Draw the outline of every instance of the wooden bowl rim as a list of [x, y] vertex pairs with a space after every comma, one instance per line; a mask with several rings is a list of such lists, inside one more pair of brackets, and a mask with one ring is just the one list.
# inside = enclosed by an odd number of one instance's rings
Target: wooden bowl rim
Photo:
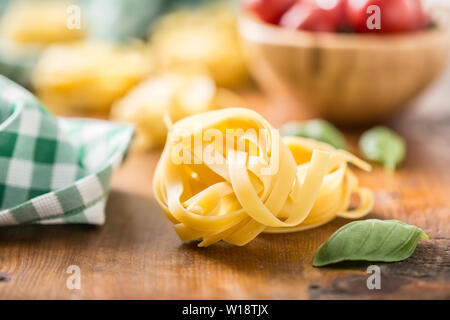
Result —
[[262, 44], [292, 47], [307, 48], [311, 47], [329, 49], [382, 49], [394, 47], [403, 47], [406, 45], [414, 47], [422, 46], [427, 42], [439, 43], [443, 45], [450, 45], [450, 29], [441, 25], [433, 29], [421, 31], [399, 34], [389, 34], [385, 35], [373, 34], [342, 33], [313, 32], [287, 29], [266, 23], [259, 20], [249, 14], [241, 13], [238, 20], [239, 33], [243, 39], [252, 42]]

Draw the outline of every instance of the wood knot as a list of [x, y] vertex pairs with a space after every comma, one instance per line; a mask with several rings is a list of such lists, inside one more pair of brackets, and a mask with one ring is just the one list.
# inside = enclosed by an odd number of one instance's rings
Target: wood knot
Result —
[[0, 272], [0, 282], [9, 282], [11, 278], [10, 277], [8, 273], [4, 273]]

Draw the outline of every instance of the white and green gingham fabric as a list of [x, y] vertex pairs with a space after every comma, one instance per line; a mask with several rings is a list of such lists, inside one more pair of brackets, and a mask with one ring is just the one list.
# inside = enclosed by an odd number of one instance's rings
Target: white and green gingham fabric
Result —
[[56, 118], [47, 111], [33, 95], [7, 78], [0, 76], [0, 226], [32, 223], [49, 224], [82, 223], [101, 225], [105, 220], [104, 210], [110, 187], [110, 179], [113, 172], [123, 160], [133, 135], [134, 129], [131, 125], [113, 123], [99, 120]]

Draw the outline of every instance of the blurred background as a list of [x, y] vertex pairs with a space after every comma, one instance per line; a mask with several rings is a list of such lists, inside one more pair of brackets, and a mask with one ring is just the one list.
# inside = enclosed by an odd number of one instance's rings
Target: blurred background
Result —
[[[450, 39], [448, 33], [450, 3], [446, 0], [424, 0], [427, 19], [420, 28], [383, 30], [386, 34], [366, 33], [339, 20], [335, 23], [332, 15], [323, 15], [317, 5], [342, 3], [336, 0], [270, 0], [264, 1], [182, 0], [1, 0], [0, 5], [0, 73], [26, 87], [36, 94], [45, 106], [57, 115], [100, 118], [134, 123], [138, 128], [134, 148], [146, 151], [164, 145], [166, 131], [163, 122], [164, 111], [168, 111], [174, 121], [195, 113], [226, 107], [247, 107], [257, 109], [278, 127], [286, 121], [321, 117], [343, 127], [363, 126], [388, 121], [410, 106], [416, 105], [436, 79], [450, 76], [447, 65]], [[450, 101], [450, 86], [439, 91]], [[397, 20], [407, 19], [407, 11], [398, 11]], [[304, 1], [313, 2], [304, 8]], [[450, 84], [449, 80], [440, 83]]]

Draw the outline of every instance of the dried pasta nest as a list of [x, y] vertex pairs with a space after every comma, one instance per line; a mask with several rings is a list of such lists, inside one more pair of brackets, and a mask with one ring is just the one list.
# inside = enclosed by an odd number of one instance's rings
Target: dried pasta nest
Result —
[[81, 28], [68, 28], [66, 24], [68, 19], [67, 8], [72, 4], [68, 1], [22, 1], [14, 1], [6, 10], [0, 22], [0, 32], [4, 38], [14, 42], [25, 44], [48, 44], [71, 41], [79, 39], [83, 36]]
[[150, 77], [131, 90], [121, 99], [115, 102], [111, 111], [111, 118], [116, 120], [134, 123], [138, 127], [134, 146], [140, 150], [163, 146], [166, 139], [167, 131], [163, 118], [166, 113], [175, 121], [191, 115], [211, 110], [234, 103], [239, 100], [232, 92], [217, 87], [214, 81], [209, 74], [200, 68], [185, 68], [161, 72]]
[[108, 112], [113, 102], [124, 95], [127, 91], [148, 75], [152, 67], [145, 50], [138, 46], [126, 48], [104, 43], [92, 42], [80, 42], [63, 45], [53, 45], [44, 51], [33, 73], [33, 84], [40, 99], [50, 108], [59, 114], [84, 113], [104, 114]]
[[243, 84], [248, 79], [248, 73], [241, 48], [234, 15], [231, 9], [225, 5], [212, 5], [204, 8], [178, 11], [164, 16], [153, 29], [151, 46], [154, 51], [158, 66], [163, 69], [177, 67], [181, 65], [193, 64], [205, 66], [211, 73], [218, 86], [225, 87], [235, 87]]
[[[154, 177], [154, 190], [156, 198], [166, 215], [174, 225], [176, 232], [183, 241], [201, 239], [200, 246], [207, 246], [222, 240], [235, 245], [245, 245], [263, 232], [274, 233], [294, 232], [318, 227], [338, 217], [355, 219], [364, 216], [373, 208], [373, 197], [371, 191], [358, 185], [358, 181], [348, 164], [351, 163], [364, 170], [370, 170], [370, 165], [343, 150], [337, 150], [329, 145], [311, 140], [295, 137], [282, 137], [261, 115], [247, 109], [231, 108], [194, 115], [179, 121], [170, 127], [169, 135]], [[350, 210], [350, 199], [353, 194], [359, 195], [359, 206]]]

